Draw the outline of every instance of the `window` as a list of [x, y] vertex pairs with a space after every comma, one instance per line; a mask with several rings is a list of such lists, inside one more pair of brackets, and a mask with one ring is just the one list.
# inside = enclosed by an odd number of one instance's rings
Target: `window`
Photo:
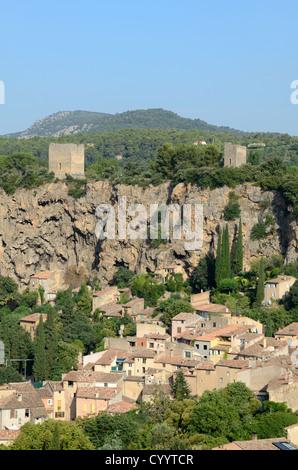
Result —
[[205, 346], [204, 344], [204, 350], [207, 350], [208, 349], [206, 344]]
[[90, 406], [90, 411], [93, 412], [94, 412], [94, 406], [93, 402]]
[[104, 383], [104, 387], [108, 387], [108, 383]]
[[150, 348], [154, 348], [154, 343], [150, 343]]
[[191, 352], [189, 351], [185, 351], [185, 358], [191, 358]]
[[25, 409], [25, 417], [27, 417], [27, 419], [30, 415], [30, 410], [29, 409]]
[[177, 329], [177, 333], [181, 333], [181, 327], [178, 327]]
[[41, 281], [43, 285], [45, 281], [45, 280], [43, 278]]
[[206, 375], [210, 375], [210, 371], [206, 371]]
[[220, 378], [220, 383], [223, 383], [223, 378]]
[[14, 409], [13, 409], [11, 410], [10, 411], [10, 419], [15, 419], [16, 418], [16, 414]]
[[213, 326], [215, 329], [216, 325], [216, 322], [213, 322]]
[[85, 402], [83, 405], [83, 411], [86, 412], [87, 410], [87, 405]]
[[144, 363], [142, 364], [146, 364], [146, 359], [144, 357], [142, 362]]

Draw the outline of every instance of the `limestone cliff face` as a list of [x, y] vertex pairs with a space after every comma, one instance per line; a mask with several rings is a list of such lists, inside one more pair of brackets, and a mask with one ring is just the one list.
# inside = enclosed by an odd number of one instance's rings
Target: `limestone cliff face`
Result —
[[[176, 263], [181, 264], [189, 275], [196, 266], [200, 258], [208, 253], [215, 253], [219, 228], [225, 224], [223, 212], [228, 202], [231, 189], [226, 187], [210, 191], [209, 189], [201, 190], [195, 186], [180, 184], [173, 189], [168, 183], [155, 187], [151, 186], [144, 189], [138, 187], [119, 185], [113, 188], [108, 182], [98, 182], [88, 185], [87, 195], [77, 201], [67, 194], [68, 188], [63, 182], [46, 185], [35, 190], [19, 190], [12, 197], [2, 193], [0, 203], [0, 275], [11, 277], [24, 286], [28, 284], [31, 275], [39, 271], [60, 269], [64, 270], [71, 265], [83, 266], [87, 273], [96, 270], [104, 286], [111, 281], [117, 267], [123, 266], [138, 272], [148, 272], [162, 266]], [[128, 206], [137, 203], [144, 204], [149, 210], [149, 204], [202, 204], [204, 220], [202, 249], [195, 251], [186, 251], [184, 240], [172, 240], [165, 245], [161, 245], [156, 249], [151, 248], [146, 240], [102, 240], [98, 240], [94, 230], [99, 219], [95, 215], [96, 208], [103, 203], [112, 204], [117, 211], [118, 196], [126, 196]], [[266, 257], [282, 253], [289, 262], [297, 259], [298, 235], [296, 221], [293, 221], [284, 201], [277, 192], [264, 192], [259, 188], [249, 184], [245, 184], [232, 189], [239, 198], [243, 226], [245, 263], [248, 267], [252, 259], [262, 256]], [[251, 241], [250, 234], [252, 227], [264, 217], [264, 212], [273, 214], [276, 222], [270, 235], [263, 241]], [[229, 222], [230, 238], [232, 242], [237, 222]]]

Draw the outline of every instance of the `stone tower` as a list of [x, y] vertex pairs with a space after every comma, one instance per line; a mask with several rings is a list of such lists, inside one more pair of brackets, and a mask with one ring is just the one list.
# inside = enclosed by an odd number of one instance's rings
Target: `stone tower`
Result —
[[53, 172], [57, 178], [65, 178], [65, 175], [68, 174], [75, 178], [84, 178], [84, 145], [70, 144], [61, 144], [51, 143], [49, 147], [49, 172]]
[[225, 143], [224, 152], [224, 166], [229, 167], [238, 167], [247, 163], [247, 148], [244, 146], [238, 145], [234, 145], [230, 143]]

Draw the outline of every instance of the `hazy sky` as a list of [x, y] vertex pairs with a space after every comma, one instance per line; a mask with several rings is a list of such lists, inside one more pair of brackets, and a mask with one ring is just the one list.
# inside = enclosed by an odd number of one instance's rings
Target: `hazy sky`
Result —
[[298, 135], [298, 106], [291, 103], [291, 82], [298, 79], [298, 0], [212, 0], [58, 0], [11, 0], [0, 3], [0, 79], [5, 85], [5, 104], [0, 104], [0, 134], [24, 130], [36, 120], [61, 110], [84, 110], [113, 113], [136, 109], [161, 108], [173, 111], [184, 117], [199, 118], [216, 125], [225, 125], [247, 131], [275, 131]]

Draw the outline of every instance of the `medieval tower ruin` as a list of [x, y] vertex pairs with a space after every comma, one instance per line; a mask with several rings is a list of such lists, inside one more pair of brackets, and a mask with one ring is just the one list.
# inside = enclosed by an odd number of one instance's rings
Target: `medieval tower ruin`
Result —
[[247, 148], [244, 146], [238, 145], [234, 145], [230, 143], [225, 143], [224, 150], [224, 166], [231, 167], [238, 167], [247, 163]]
[[49, 147], [49, 172], [54, 172], [56, 178], [65, 178], [66, 174], [68, 174], [75, 178], [84, 178], [84, 145], [82, 144], [79, 145], [75, 144], [61, 144], [51, 143]]

